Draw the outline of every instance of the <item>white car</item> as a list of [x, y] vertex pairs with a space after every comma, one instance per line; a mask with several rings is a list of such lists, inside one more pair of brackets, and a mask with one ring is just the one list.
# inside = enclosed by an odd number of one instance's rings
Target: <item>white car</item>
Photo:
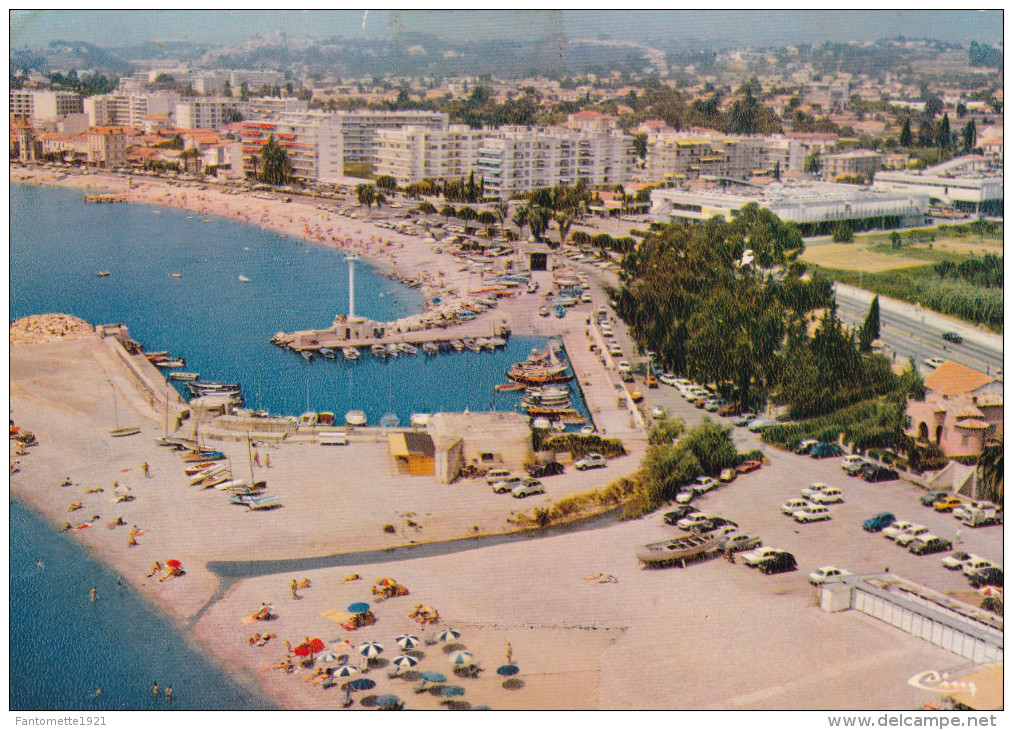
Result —
[[809, 582], [814, 585], [840, 581], [844, 578], [853, 575], [849, 571], [831, 566], [825, 566], [819, 568], [808, 576]]
[[831, 504], [843, 502], [844, 500], [843, 494], [840, 489], [829, 487], [817, 493], [816, 493], [810, 498], [814, 503], [821, 504]]
[[574, 465], [576, 469], [581, 471], [594, 468], [600, 468], [607, 467], [607, 461], [605, 457], [600, 454], [591, 452], [585, 455], [585, 457], [577, 461]]
[[927, 359], [924, 361], [926, 365], [933, 369], [937, 368], [946, 361], [942, 358], [937, 357], [933, 357]]
[[679, 520], [676, 524], [676, 526], [681, 529], [688, 531], [702, 524], [711, 520], [711, 516], [701, 513], [696, 513]]
[[690, 489], [685, 489], [678, 492], [675, 499], [677, 504], [688, 504], [697, 496], [696, 492]]
[[719, 550], [735, 552], [746, 550], [753, 550], [761, 545], [761, 538], [749, 535], [745, 533], [733, 531], [725, 535], [718, 546]]
[[806, 523], [814, 521], [829, 520], [831, 517], [829, 508], [821, 505], [814, 505], [807, 508], [804, 508], [793, 513], [792, 517], [797, 522], [804, 522]]
[[511, 493], [514, 498], [522, 498], [537, 494], [543, 494], [545, 490], [541, 482], [533, 479], [525, 479], [520, 485], [511, 490]]
[[802, 509], [805, 509], [813, 505], [807, 500], [799, 498], [790, 499], [781, 505], [781, 509], [782, 513], [789, 516]]
[[914, 525], [909, 528], [899, 533], [895, 538], [896, 545], [907, 546], [915, 539], [929, 534], [929, 528], [923, 525]]
[[652, 408], [651, 413], [652, 417], [659, 420], [665, 418], [666, 414], [666, 409], [662, 406], [656, 406]]
[[631, 366], [629, 362], [624, 360], [620, 360], [617, 365], [617, 371], [620, 373], [627, 373], [631, 372]]
[[706, 476], [696, 477], [693, 483], [689, 485], [692, 490], [698, 493], [705, 493], [718, 486], [718, 482], [713, 478]]
[[855, 454], [845, 456], [842, 460], [841, 467], [849, 474], [853, 474], [858, 471], [865, 462], [864, 458]]
[[510, 492], [522, 484], [522, 480], [521, 477], [512, 476], [496, 482], [491, 485], [492, 490], [496, 493], [503, 493]]
[[744, 553], [741, 557], [743, 563], [750, 567], [755, 567], [764, 560], [781, 551], [779, 548], [769, 547], [758, 547], [751, 551]]
[[678, 383], [678, 379], [676, 377], [674, 373], [666, 372], [659, 376], [659, 381], [664, 384], [675, 387]]
[[957, 551], [941, 559], [942, 566], [950, 570], [962, 570], [965, 565], [969, 562], [981, 558], [975, 555], [966, 553], [961, 551]]
[[497, 482], [510, 478], [514, 476], [509, 469], [496, 468], [494, 469], [490, 469], [486, 474], [486, 481], [491, 486]]
[[614, 356], [622, 356], [622, 349], [620, 345], [616, 342], [610, 342], [608, 346], [609, 353]]
[[825, 483], [813, 483], [801, 490], [801, 496], [812, 501], [814, 494], [820, 493], [829, 488]]
[[997, 567], [992, 562], [978, 556], [972, 556], [972, 558], [966, 561], [963, 566], [962, 571], [965, 576], [970, 576], [979, 570], [989, 567]]
[[891, 525], [884, 529], [882, 533], [884, 537], [893, 540], [895, 540], [898, 535], [909, 528], [914, 526], [914, 524], [906, 521], [894, 521]]

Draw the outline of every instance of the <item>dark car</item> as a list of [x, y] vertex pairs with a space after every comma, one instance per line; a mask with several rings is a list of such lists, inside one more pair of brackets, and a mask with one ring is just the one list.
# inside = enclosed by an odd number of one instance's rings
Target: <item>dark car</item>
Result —
[[699, 509], [690, 505], [680, 505], [673, 510], [664, 514], [663, 519], [666, 524], [674, 525], [681, 519], [700, 511]]
[[939, 537], [935, 537], [926, 541], [916, 540], [911, 543], [908, 548], [910, 552], [916, 555], [924, 555], [948, 551], [952, 549], [952, 543], [948, 540]]
[[778, 552], [761, 561], [757, 566], [760, 571], [765, 574], [773, 574], [793, 571], [797, 569], [797, 562], [795, 558], [791, 553], [785, 552]]
[[838, 445], [829, 443], [820, 443], [812, 447], [812, 448], [809, 452], [810, 458], [822, 458], [842, 456], [843, 451]]
[[895, 517], [892, 513], [886, 512], [882, 512], [868, 519], [863, 522], [863, 530], [870, 532], [880, 532], [895, 521]]
[[721, 527], [729, 526], [735, 528], [739, 527], [736, 522], [720, 517], [715, 517], [693, 526], [692, 531], [698, 533], [710, 532]]
[[951, 331], [942, 333], [941, 335], [943, 339], [953, 343], [958, 344], [962, 343], [963, 339], [961, 335]]
[[969, 577], [969, 581], [972, 587], [976, 588], [980, 588], [984, 586], [990, 586], [1003, 587], [1003, 572], [1001, 568], [993, 567], [987, 567], [974, 572]]
[[924, 506], [931, 507], [938, 501], [948, 496], [951, 493], [944, 491], [934, 491], [920, 497], [920, 503]]
[[529, 475], [534, 478], [542, 478], [564, 473], [564, 466], [560, 463], [555, 461], [551, 461], [544, 464], [539, 464], [527, 470]]
[[863, 469], [860, 473], [861, 478], [869, 482], [876, 482], [893, 480], [898, 479], [899, 475], [895, 470], [885, 467], [876, 465], [867, 471]]

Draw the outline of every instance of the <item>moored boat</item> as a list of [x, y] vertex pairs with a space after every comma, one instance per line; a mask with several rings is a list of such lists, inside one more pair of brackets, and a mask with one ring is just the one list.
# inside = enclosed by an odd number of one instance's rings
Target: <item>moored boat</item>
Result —
[[412, 355], [416, 355], [419, 349], [409, 343], [400, 343], [397, 345], [399, 352]]
[[391, 356], [396, 357], [399, 355], [400, 351], [397, 344], [390, 343], [386, 345], [387, 354]]
[[97, 276], [100, 277], [106, 277], [110, 276], [110, 271], [106, 270], [98, 272]]
[[423, 352], [427, 355], [436, 355], [439, 349], [435, 343], [431, 342], [424, 342], [422, 345]]
[[359, 350], [354, 347], [348, 346], [341, 349], [344, 357], [348, 360], [353, 361], [358, 360], [360, 356]]
[[716, 533], [706, 533], [698, 535], [690, 535], [644, 545], [636, 551], [636, 558], [647, 565], [663, 565], [686, 560], [705, 553], [716, 548], [721, 536]]
[[464, 343], [459, 339], [451, 339], [450, 344], [455, 350], [459, 352], [464, 349]]
[[430, 420], [430, 413], [412, 413], [410, 420], [412, 427], [423, 427], [427, 426]]
[[366, 425], [367, 420], [364, 412], [360, 410], [350, 410], [345, 415], [345, 420], [347, 425], [352, 426], [362, 426]]
[[335, 352], [330, 348], [321, 346], [319, 349], [320, 356], [326, 358], [331, 359], [335, 359]]
[[186, 363], [183, 358], [174, 358], [170, 359], [166, 359], [154, 360], [152, 361], [157, 367], [169, 369], [174, 368], [184, 367]]
[[470, 350], [478, 353], [481, 349], [476, 339], [471, 337], [466, 337], [461, 339], [465, 347]]
[[312, 361], [313, 357], [313, 353], [308, 350], [300, 350], [299, 353], [304, 359], [308, 361]]
[[370, 346], [370, 351], [373, 356], [381, 358], [386, 358], [388, 354], [387, 348], [383, 345], [378, 343]]
[[199, 377], [199, 373], [189, 372], [175, 372], [168, 375], [170, 379], [178, 381], [196, 381]]

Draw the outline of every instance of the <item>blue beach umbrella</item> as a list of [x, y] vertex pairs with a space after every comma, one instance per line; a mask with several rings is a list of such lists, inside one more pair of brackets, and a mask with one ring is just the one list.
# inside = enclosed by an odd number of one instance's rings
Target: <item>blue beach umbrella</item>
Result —
[[383, 646], [376, 642], [366, 642], [358, 647], [358, 651], [361, 655], [371, 659], [380, 655], [384, 650]]
[[446, 681], [446, 676], [441, 673], [427, 670], [420, 673], [420, 677], [425, 682], [441, 683]]
[[397, 655], [392, 661], [393, 664], [398, 667], [399, 670], [410, 668], [416, 666], [419, 660], [412, 656], [406, 655]]
[[357, 602], [348, 606], [347, 610], [351, 613], [356, 614], [361, 614], [370, 611], [370, 604], [363, 602]]
[[499, 675], [507, 677], [515, 675], [520, 671], [518, 666], [509, 664], [498, 667], [496, 671]]
[[377, 706], [386, 708], [399, 706], [400, 702], [400, 698], [391, 694], [385, 694], [377, 696], [376, 700]]
[[456, 651], [452, 653], [448, 657], [451, 663], [457, 666], [471, 666], [474, 664], [473, 659], [473, 655], [471, 652], [460, 650], [462, 651]]
[[489, 706], [485, 705], [481, 705], [479, 706], [474, 706], [470, 708], [471, 710], [484, 711], [490, 711], [492, 708]]
[[332, 676], [337, 677], [348, 677], [358, 673], [358, 669], [349, 665], [345, 665], [335, 669], [332, 674]]
[[364, 691], [372, 689], [377, 685], [374, 680], [367, 678], [358, 678], [346, 683], [344, 686], [351, 690]]
[[465, 687], [451, 685], [440, 688], [440, 695], [446, 697], [450, 697], [463, 695], [465, 692]]

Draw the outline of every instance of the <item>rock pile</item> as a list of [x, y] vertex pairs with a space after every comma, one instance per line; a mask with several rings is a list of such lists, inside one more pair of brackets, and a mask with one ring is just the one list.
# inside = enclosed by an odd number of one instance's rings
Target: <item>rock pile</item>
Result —
[[43, 315], [33, 315], [19, 319], [10, 324], [10, 344], [31, 344], [78, 338], [95, 332], [94, 327], [82, 319], [64, 314], [47, 314]]

